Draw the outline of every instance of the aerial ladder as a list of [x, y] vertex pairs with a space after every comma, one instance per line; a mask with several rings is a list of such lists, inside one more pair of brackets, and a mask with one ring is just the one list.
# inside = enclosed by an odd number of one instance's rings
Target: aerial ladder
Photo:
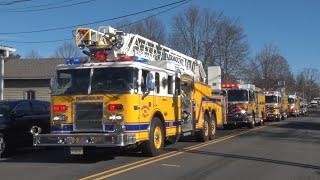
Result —
[[81, 49], [87, 48], [91, 51], [85, 51], [83, 52], [92, 59], [98, 59], [102, 61], [106, 61], [116, 59], [120, 57], [125, 55], [130, 56], [138, 56], [147, 59], [151, 61], [170, 61], [176, 64], [174, 68], [182, 71], [181, 73], [189, 75], [202, 82], [206, 82], [206, 74], [201, 61], [193, 58], [189, 56], [185, 55], [165, 46], [141, 36], [136, 34], [125, 33], [108, 26], [101, 26], [98, 30], [94, 30], [89, 28], [78, 28], [75, 33], [76, 46], [77, 46]]

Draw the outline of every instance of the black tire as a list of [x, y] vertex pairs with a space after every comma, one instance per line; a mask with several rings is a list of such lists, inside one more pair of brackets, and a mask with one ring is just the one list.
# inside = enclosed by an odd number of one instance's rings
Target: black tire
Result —
[[165, 140], [164, 133], [164, 129], [162, 124], [159, 118], [155, 117], [152, 120], [149, 133], [149, 140], [141, 143], [142, 152], [148, 156], [155, 157], [153, 156], [157, 156], [161, 153], [164, 146], [164, 138]]
[[5, 135], [2, 133], [0, 133], [0, 158], [8, 157], [13, 151], [11, 147], [14, 147], [10, 145], [10, 147], [6, 140]]
[[209, 125], [210, 129], [209, 130], [209, 139], [212, 140], [213, 140], [217, 130], [217, 126], [215, 114], [212, 114], [211, 121], [210, 119]]
[[256, 123], [255, 118], [255, 114], [253, 111], [252, 116], [252, 122], [251, 120], [250, 124], [247, 125], [247, 128], [251, 129], [255, 127]]
[[196, 137], [197, 141], [201, 142], [205, 142], [209, 140], [209, 121], [210, 117], [209, 116], [205, 114], [204, 117], [203, 126], [201, 130], [197, 131], [195, 135], [196, 135]]
[[281, 118], [280, 116], [279, 118], [274, 119], [276, 120], [276, 122], [280, 122]]

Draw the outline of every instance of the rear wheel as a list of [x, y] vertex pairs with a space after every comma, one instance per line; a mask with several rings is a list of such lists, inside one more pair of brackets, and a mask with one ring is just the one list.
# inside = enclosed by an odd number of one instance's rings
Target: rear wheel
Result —
[[149, 156], [157, 156], [162, 153], [161, 152], [163, 148], [164, 144], [164, 129], [161, 122], [159, 118], [155, 117], [152, 120], [152, 121], [149, 133], [149, 140], [147, 141], [142, 142], [141, 146], [142, 148], [142, 152]]
[[208, 115], [205, 114], [204, 116], [204, 120], [202, 129], [196, 132], [196, 137], [197, 141], [201, 142], [205, 142], [209, 140], [209, 128], [210, 130], [209, 126], [210, 128], [209, 123], [210, 125], [209, 120], [210, 119]]
[[212, 140], [214, 139], [214, 136], [216, 133], [217, 126], [216, 119], [215, 115], [213, 114], [210, 121], [209, 126], [210, 127], [209, 130], [209, 139]]

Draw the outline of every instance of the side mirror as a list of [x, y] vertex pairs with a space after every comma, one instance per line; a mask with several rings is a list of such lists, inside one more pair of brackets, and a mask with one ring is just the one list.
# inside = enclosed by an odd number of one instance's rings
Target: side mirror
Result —
[[51, 77], [50, 82], [49, 90], [49, 94], [51, 94], [53, 82], [53, 77]]
[[146, 82], [147, 80], [146, 86], [147, 84], [147, 90], [149, 91], [153, 91], [155, 88], [155, 82], [153, 74], [149, 72], [146, 77]]

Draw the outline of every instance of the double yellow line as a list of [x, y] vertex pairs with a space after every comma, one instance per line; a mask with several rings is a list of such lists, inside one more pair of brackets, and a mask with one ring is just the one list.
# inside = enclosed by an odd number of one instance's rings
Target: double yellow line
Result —
[[267, 126], [262, 126], [254, 129], [252, 129], [229, 135], [210, 141], [204, 143], [198, 144], [184, 148], [180, 150], [165, 153], [156, 157], [149, 158], [128, 164], [114, 168], [95, 174], [79, 179], [80, 180], [87, 180], [92, 179], [99, 180], [108, 178], [115, 175], [119, 174], [148, 165], [149, 164], [163, 160], [172, 157], [177, 156], [186, 152], [201, 148], [207, 146], [211, 144], [214, 144], [228, 139], [248, 133], [265, 127]]

